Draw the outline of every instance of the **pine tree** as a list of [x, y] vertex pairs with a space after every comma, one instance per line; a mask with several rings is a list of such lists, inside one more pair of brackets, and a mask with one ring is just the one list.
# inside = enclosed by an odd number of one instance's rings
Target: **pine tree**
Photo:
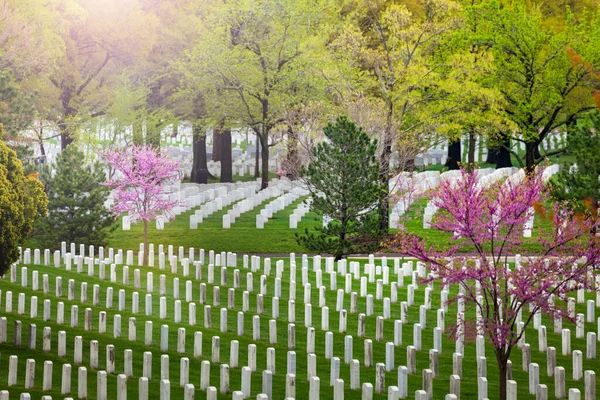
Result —
[[346, 117], [339, 117], [335, 122], [327, 125], [324, 129], [325, 140], [313, 149], [311, 163], [301, 172], [312, 197], [311, 210], [331, 220], [326, 227], [316, 228], [316, 232], [305, 231], [305, 235], [297, 235], [298, 243], [314, 251], [331, 253], [338, 259], [348, 254], [377, 247], [377, 239], [380, 233], [379, 224], [379, 200], [382, 190], [379, 178], [379, 165], [376, 158], [377, 141], [369, 139], [367, 134]]
[[40, 246], [57, 249], [62, 241], [89, 245], [102, 246], [106, 245], [106, 239], [115, 220], [109, 210], [104, 205], [109, 193], [109, 189], [99, 184], [106, 179], [100, 163], [86, 164], [84, 155], [75, 145], [71, 145], [61, 152], [56, 161], [54, 175], [46, 168], [42, 173], [42, 179], [45, 184], [49, 202], [47, 217], [39, 220], [34, 229], [34, 238], [38, 240]]

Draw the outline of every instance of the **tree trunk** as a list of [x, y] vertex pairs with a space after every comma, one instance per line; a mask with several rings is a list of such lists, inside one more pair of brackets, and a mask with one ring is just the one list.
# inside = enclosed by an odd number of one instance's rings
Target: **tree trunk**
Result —
[[232, 146], [231, 129], [225, 129], [221, 131], [221, 154], [220, 177], [220, 182], [233, 182], [232, 171]]
[[212, 157], [212, 161], [221, 161], [221, 151], [222, 147], [221, 143], [222, 137], [221, 138], [222, 133], [221, 126], [217, 127], [219, 128], [213, 130], [213, 136]]
[[[383, 143], [383, 147], [380, 159], [379, 180], [382, 187], [382, 194], [380, 200], [380, 230], [383, 232], [387, 232], [389, 228], [389, 185], [390, 173], [389, 168], [392, 151], [392, 137], [391, 128], [392, 124], [390, 119], [388, 125], [384, 133]], [[390, 114], [387, 118], [391, 118], [391, 109]]]
[[148, 265], [148, 221], [144, 219], [144, 244], [143, 261], [143, 265]]
[[41, 121], [40, 121], [39, 140], [39, 145], [41, 154], [44, 160], [44, 163], [46, 160], [46, 154], [43, 139], [43, 125]]
[[485, 161], [486, 164], [496, 164], [497, 160], [498, 149], [497, 148], [493, 148], [489, 146], [487, 148], [487, 157]]
[[460, 138], [452, 142], [449, 142], [448, 146], [447, 155], [447, 159], [446, 166], [451, 170], [456, 170], [460, 169], [461, 155], [461, 140]]
[[475, 163], [476, 141], [476, 137], [473, 127], [469, 132], [468, 156], [468, 168], [467, 166], [468, 171], [473, 171], [475, 167]]
[[73, 137], [69, 134], [69, 129], [65, 120], [59, 121], [59, 122], [61, 142], [61, 150], [65, 150], [67, 146], [71, 144], [73, 141]]
[[538, 151], [538, 144], [534, 142], [527, 142], [525, 145], [526, 149], [525, 160], [525, 167], [526, 173], [533, 173], [535, 169], [536, 163], [536, 151]]
[[255, 161], [254, 178], [256, 178], [260, 177], [260, 150], [261, 142], [258, 135], [257, 136], [255, 148]]
[[285, 168], [287, 177], [292, 180], [296, 180], [298, 177], [298, 172], [300, 168], [300, 162], [298, 152], [298, 136], [294, 130], [290, 128], [288, 132], [287, 151]]
[[511, 147], [511, 143], [510, 138], [506, 137], [503, 141], [501, 146], [499, 147], [497, 151], [496, 164], [496, 168], [503, 168], [512, 167], [511, 153], [508, 149]]
[[190, 175], [190, 183], [207, 184], [209, 178], [213, 178], [209, 172], [207, 166], [206, 140], [206, 136], [204, 132], [202, 132], [202, 127], [198, 125], [194, 124], [193, 131], [193, 160], [192, 169]]
[[261, 160], [262, 160], [261, 164], [262, 169], [261, 180], [261, 190], [268, 188], [269, 174], [269, 155], [268, 142], [268, 138], [265, 138], [259, 142], [261, 142]]
[[509, 358], [503, 356], [502, 354], [498, 354], [496, 351], [503, 351], [501, 350], [495, 350], [499, 373], [499, 400], [506, 400], [507, 396], [507, 359]]

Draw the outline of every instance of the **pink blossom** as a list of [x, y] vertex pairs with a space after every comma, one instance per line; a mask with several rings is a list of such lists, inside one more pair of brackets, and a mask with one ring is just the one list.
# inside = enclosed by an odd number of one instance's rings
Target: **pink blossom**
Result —
[[170, 199], [169, 194], [165, 189], [165, 184], [171, 181], [178, 181], [181, 177], [178, 163], [168, 159], [158, 151], [149, 146], [134, 146], [121, 150], [104, 152], [102, 155], [104, 159], [116, 172], [104, 185], [114, 188], [113, 192], [114, 202], [111, 210], [118, 216], [127, 213], [131, 222], [143, 221], [147, 222], [155, 219], [159, 216], [164, 216], [170, 220], [173, 216], [173, 208], [179, 205], [179, 201]]
[[[539, 232], [538, 242], [542, 244], [542, 253], [534, 257], [525, 257], [519, 265], [509, 267], [508, 261], [522, 245], [523, 227], [530, 217], [531, 209], [542, 209], [541, 204], [549, 198], [542, 179], [542, 170], [520, 181], [511, 179], [496, 182], [486, 187], [480, 181], [476, 172], [463, 171], [460, 179], [456, 181], [444, 180], [433, 193], [432, 201], [439, 209], [431, 226], [452, 235], [451, 248], [441, 251], [432, 246], [427, 246], [421, 237], [405, 233], [399, 233], [390, 244], [394, 250], [426, 263], [431, 273], [425, 282], [437, 281], [444, 285], [459, 285], [463, 288], [465, 305], [471, 305], [481, 313], [480, 325], [483, 333], [493, 345], [501, 371], [506, 371], [506, 363], [514, 346], [520, 338], [516, 328], [520, 313], [525, 330], [536, 312], [552, 316], [564, 316], [571, 319], [565, 311], [565, 301], [570, 293], [579, 289], [595, 289], [595, 269], [600, 263], [600, 247], [591, 232], [594, 219], [579, 216], [561, 204], [553, 204], [553, 229]], [[468, 245], [475, 249], [472, 255], [459, 254], [459, 249]], [[474, 318], [475, 314], [466, 312], [465, 318]]]

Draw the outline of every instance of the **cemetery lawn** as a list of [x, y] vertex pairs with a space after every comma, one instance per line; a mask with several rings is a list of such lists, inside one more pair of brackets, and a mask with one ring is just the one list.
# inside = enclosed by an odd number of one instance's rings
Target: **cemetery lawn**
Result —
[[[165, 224], [164, 230], [157, 230], [152, 222], [149, 229], [149, 243], [155, 243], [155, 250], [159, 244], [210, 249], [240, 253], [266, 254], [309, 253], [305, 248], [297, 243], [295, 235], [303, 233], [305, 229], [312, 230], [321, 224], [321, 218], [312, 212], [305, 215], [299, 223], [296, 230], [289, 229], [289, 216], [300, 202], [305, 199], [301, 198], [283, 210], [278, 212], [264, 225], [264, 229], [255, 229], [256, 215], [260, 213], [261, 206], [241, 215], [229, 229], [222, 229], [222, 218], [233, 205], [226, 207], [207, 218], [194, 230], [189, 229], [189, 217], [194, 214], [194, 209], [178, 216], [172, 221]], [[427, 199], [421, 199], [415, 203], [409, 212], [406, 226], [408, 231], [425, 238], [428, 243], [442, 249], [448, 248], [452, 243], [450, 234], [442, 233], [435, 229], [423, 229], [423, 211], [427, 203]], [[139, 223], [131, 226], [131, 230], [125, 232], [121, 228], [121, 219], [119, 218], [116, 229], [108, 239], [111, 247], [137, 251], [139, 243], [143, 241], [143, 225]], [[534, 238], [524, 239], [521, 254], [538, 254], [543, 248]], [[544, 231], [552, 228], [551, 222], [536, 215], [533, 232], [541, 226]], [[474, 247], [466, 246], [460, 251], [468, 253], [474, 251]], [[35, 242], [27, 243], [27, 247], [35, 247]], [[384, 246], [379, 252], [388, 252]], [[394, 229], [391, 233], [398, 232]]]
[[[122, 266], [117, 266], [117, 280], [100, 279], [97, 265], [93, 276], [60, 267], [28, 265], [28, 286], [21, 286], [21, 264], [14, 284], [7, 276], [0, 281], [3, 300], [7, 291], [13, 292], [13, 311], [7, 312], [2, 302], [0, 315], [8, 319], [8, 344], [0, 344], [0, 388], [9, 390], [12, 398], [18, 398], [18, 393], [29, 392], [34, 399], [48, 394], [60, 399], [62, 363], [72, 364], [71, 397], [77, 396], [77, 366], [73, 363], [74, 337], [83, 336], [83, 365], [87, 367], [88, 399], [96, 397], [96, 372], [89, 368], [89, 344], [92, 339], [99, 341], [99, 369], [104, 370], [106, 365], [105, 348], [110, 344], [115, 346], [116, 372], [123, 373], [124, 349], [133, 350], [133, 378], [127, 382], [128, 399], [138, 399], [138, 378], [142, 375], [142, 360], [144, 351], [152, 352], [152, 378], [149, 382], [150, 399], [158, 398], [161, 354], [168, 354], [170, 362], [171, 399], [183, 399], [183, 389], [179, 385], [179, 361], [182, 356], [190, 359], [190, 382], [196, 386], [196, 398], [206, 397], [199, 389], [201, 360], [210, 360], [212, 336], [219, 336], [221, 341], [220, 363], [229, 363], [230, 340], [239, 340], [239, 367], [230, 369], [230, 391], [241, 389], [241, 367], [247, 365], [247, 350], [250, 343], [257, 344], [257, 372], [252, 374], [251, 399], [261, 392], [261, 373], [266, 367], [266, 347], [274, 347], [276, 357], [276, 370], [273, 380], [273, 399], [284, 399], [287, 352], [288, 299], [290, 295], [289, 260], [284, 259], [285, 269], [282, 275], [280, 313], [277, 323], [277, 344], [269, 344], [269, 328], [274, 290], [275, 259], [271, 260], [271, 275], [267, 277], [267, 294], [264, 298], [264, 315], [260, 317], [260, 340], [252, 340], [252, 316], [256, 314], [256, 299], [262, 269], [253, 276], [254, 292], [249, 295], [249, 310], [244, 317], [244, 335], [237, 336], [237, 313], [242, 310], [242, 290], [246, 290], [246, 269], [242, 268], [242, 259], [238, 257], [238, 267], [242, 275], [241, 289], [235, 289], [235, 307], [227, 312], [228, 325], [227, 332], [219, 331], [219, 308], [228, 306], [226, 286], [233, 286], [233, 267], [227, 268], [227, 285], [221, 285], [220, 306], [213, 306], [213, 285], [207, 283], [207, 303], [211, 305], [212, 327], [207, 329], [203, 323], [204, 307], [197, 303], [197, 325], [192, 327], [188, 323], [188, 308], [185, 300], [185, 280], [195, 278], [177, 274], [154, 267], [141, 267], [140, 289], [133, 287], [133, 265], [129, 271], [129, 285], [121, 284]], [[361, 390], [349, 390], [349, 365], [344, 363], [344, 339], [346, 335], [353, 335], [353, 358], [359, 360], [361, 382], [375, 382], [375, 367], [366, 368], [363, 363], [363, 338], [357, 337], [358, 315], [348, 313], [347, 333], [340, 333], [335, 291], [330, 290], [330, 275], [323, 273], [323, 284], [327, 289], [326, 304], [329, 308], [329, 326], [334, 338], [333, 356], [340, 357], [340, 377], [345, 382], [345, 399], [361, 399]], [[308, 399], [305, 311], [300, 265], [302, 260], [297, 257], [296, 314], [296, 399]], [[406, 301], [409, 278], [405, 278], [403, 287], [398, 287], [398, 303], [392, 303], [391, 318], [384, 320], [384, 336], [381, 342], [375, 340], [376, 315], [383, 315], [383, 301], [374, 300], [374, 315], [366, 317], [366, 338], [373, 340], [373, 363], [385, 363], [385, 343], [394, 339], [394, 320], [400, 318], [400, 301]], [[317, 374], [321, 379], [320, 398], [333, 398], [333, 389], [329, 386], [330, 360], [325, 358], [325, 333], [321, 328], [321, 315], [312, 264], [310, 259], [308, 278], [311, 284], [312, 322], [316, 332]], [[417, 351], [417, 374], [408, 376], [408, 398], [413, 398], [415, 390], [421, 389], [421, 371], [429, 367], [429, 349], [433, 347], [433, 329], [436, 325], [436, 311], [440, 306], [440, 287], [436, 286], [433, 292], [431, 309], [427, 311], [426, 327], [422, 332], [422, 350]], [[397, 385], [397, 366], [406, 365], [406, 346], [413, 344], [413, 324], [419, 322], [419, 306], [424, 304], [424, 285], [420, 284], [415, 292], [415, 305], [408, 308], [408, 322], [403, 328], [402, 345], [394, 348], [394, 370], [385, 374], [385, 387]], [[448, 390], [455, 344], [445, 333], [439, 360], [439, 377], [433, 380], [433, 399], [443, 399]], [[477, 366], [474, 342], [465, 344], [461, 390], [461, 399], [477, 399]], [[541, 323], [547, 327], [548, 345], [557, 348], [557, 365], [566, 369], [566, 388], [577, 388], [584, 394], [584, 381], [572, 381], [572, 356], [563, 356], [561, 350], [561, 335], [553, 333], [553, 320], [544, 316]], [[554, 394], [554, 379], [546, 375], [546, 355], [538, 350], [538, 335], [531, 325], [526, 332], [526, 340], [531, 346], [531, 361], [540, 365], [540, 382], [547, 385], [549, 394]], [[535, 395], [528, 395], [528, 374], [522, 370], [522, 352], [515, 348], [511, 356], [513, 379], [518, 381], [518, 399], [534, 399]], [[497, 398], [498, 374], [492, 348], [486, 345], [488, 392], [490, 398]], [[576, 338], [574, 325], [564, 320], [563, 327], [572, 329], [572, 350], [583, 350], [583, 370], [596, 370], [599, 362], [585, 358], [586, 340]], [[153, 315], [144, 316], [144, 300], [147, 272], [154, 272]], [[166, 274], [167, 319], [159, 319], [158, 274]], [[175, 323], [173, 311], [173, 280], [176, 276], [180, 279], [180, 298], [182, 302], [182, 322]], [[9, 355], [18, 355], [18, 386], [6, 387]], [[42, 393], [43, 362], [53, 361], [53, 391]], [[35, 359], [35, 389], [24, 389], [25, 363], [28, 358]], [[194, 330], [203, 332], [203, 356], [198, 359], [193, 357]], [[159, 350], [160, 328], [163, 324], [169, 325], [169, 349], [164, 352]], [[66, 332], [66, 358], [57, 357], [57, 339], [60, 329]], [[22, 321], [22, 347], [13, 347], [14, 320]], [[28, 326], [33, 323], [37, 326], [37, 350], [28, 349]], [[51, 352], [42, 352], [42, 327], [51, 327]], [[186, 328], [185, 354], [178, 354], [176, 350], [178, 328]], [[143, 345], [145, 320], [153, 323], [153, 343], [148, 346]], [[131, 294], [134, 290], [140, 292], [140, 314], [131, 313]], [[136, 317], [137, 341], [128, 341], [128, 322], [130, 317]], [[107, 311], [107, 334], [98, 333], [98, 316], [100, 311]], [[219, 388], [219, 363], [211, 364], [210, 385]], [[451, 304], [445, 319], [446, 328], [451, 328], [456, 320], [456, 306]], [[84, 331], [84, 308], [92, 308], [92, 331]], [[108, 377], [108, 398], [116, 398], [116, 373]], [[30, 296], [38, 296], [38, 317], [29, 318]], [[65, 324], [56, 324], [56, 308], [59, 301], [64, 302]], [[113, 318], [116, 313], [121, 316], [121, 337], [113, 338]], [[79, 307], [78, 327], [70, 327], [70, 311], [73, 304]], [[19, 292], [26, 295], [25, 314], [17, 314], [17, 300]], [[51, 318], [47, 322], [42, 319], [44, 298], [51, 301]], [[39, 270], [40, 290], [34, 292], [31, 287], [32, 270]], [[45, 296], [41, 290], [41, 274], [48, 274], [50, 292]], [[125, 309], [118, 312], [118, 293], [122, 288], [126, 293]], [[100, 285], [99, 305], [92, 305], [92, 285]], [[75, 280], [75, 295], [72, 301], [67, 298], [67, 281]], [[80, 302], [80, 282], [87, 282], [87, 303]], [[63, 279], [63, 296], [56, 297], [55, 284], [58, 275]], [[114, 290], [113, 307], [106, 308], [106, 293], [109, 286]], [[366, 299], [358, 296], [358, 313], [365, 313]], [[596, 332], [596, 324], [585, 322], [585, 332]], [[197, 302], [199, 282], [194, 282], [192, 299]], [[585, 303], [577, 303], [577, 313], [586, 313]], [[202, 271], [203, 283], [207, 282], [208, 269], [204, 264]], [[350, 294], [344, 294], [344, 307], [349, 310]], [[390, 297], [390, 285], [384, 285], [383, 297]], [[475, 310], [467, 308], [467, 318], [475, 319]], [[368, 283], [368, 293], [375, 294], [376, 284]], [[352, 280], [352, 291], [358, 291], [360, 286], [358, 281]], [[344, 278], [337, 276], [338, 288], [344, 288]], [[374, 395], [373, 399], [387, 399], [387, 393]], [[231, 399], [231, 394], [219, 395], [218, 399]], [[586, 293], [586, 300], [596, 299], [592, 293]], [[215, 267], [215, 281], [219, 281], [219, 269]]]
[[[264, 225], [264, 229], [255, 229], [256, 218], [264, 204], [246, 213], [241, 214], [232, 225], [230, 229], [222, 229], [222, 217], [234, 206], [232, 204], [204, 219], [203, 223], [199, 224], [197, 230], [189, 230], [189, 217], [194, 214], [195, 208], [176, 217], [173, 221], [166, 223], [163, 230], [156, 230], [155, 225], [151, 224], [149, 231], [149, 243], [155, 243], [155, 249], [158, 244], [211, 249], [241, 253], [278, 253], [301, 252], [306, 250], [296, 242], [295, 233], [303, 233], [305, 228], [311, 229], [322, 224], [315, 213], [308, 213], [303, 217], [296, 230], [289, 229], [289, 217], [304, 198], [300, 198], [283, 210], [278, 212]], [[139, 248], [139, 244], [143, 239], [143, 225], [139, 223], [131, 226], [131, 231], [122, 231], [121, 218], [119, 218], [117, 228], [112, 234], [109, 240], [110, 247], [135, 250]]]

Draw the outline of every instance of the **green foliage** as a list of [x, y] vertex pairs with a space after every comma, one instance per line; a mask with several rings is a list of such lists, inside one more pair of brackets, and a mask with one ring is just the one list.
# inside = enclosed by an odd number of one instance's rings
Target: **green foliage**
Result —
[[110, 190], [98, 183], [105, 181], [102, 165], [98, 163], [91, 165], [85, 165], [85, 155], [72, 144], [60, 153], [56, 160], [54, 177], [47, 169], [42, 172], [42, 179], [45, 184], [49, 198], [48, 217], [37, 220], [34, 231], [34, 238], [38, 241], [40, 246], [47, 248], [59, 248], [62, 241], [68, 242], [75, 242], [87, 245], [104, 246], [114, 219], [104, 205]]
[[597, 213], [600, 196], [600, 184], [599, 180], [600, 172], [600, 112], [595, 112], [582, 121], [568, 133], [567, 146], [569, 152], [575, 159], [575, 163], [566, 163], [562, 171], [553, 178], [552, 194], [555, 198], [570, 201], [578, 208], [591, 208], [593, 212]]
[[365, 132], [346, 117], [340, 117], [333, 123], [329, 123], [324, 129], [325, 140], [313, 149], [311, 163], [301, 172], [312, 196], [311, 211], [333, 219], [326, 227], [316, 229], [316, 233], [306, 230], [304, 235], [297, 235], [298, 242], [313, 251], [333, 253], [337, 259], [348, 254], [377, 247], [377, 239], [379, 235], [379, 200], [382, 190], [379, 180], [379, 164], [376, 159], [377, 140], [370, 140]]
[[[493, 55], [495, 71], [490, 76], [491, 81], [501, 92], [505, 101], [504, 112], [517, 128], [514, 132], [521, 135], [526, 145], [526, 155], [523, 164], [530, 170], [545, 159], [537, 154], [538, 145], [555, 129], [565, 127], [594, 107], [592, 95], [596, 77], [591, 70], [600, 64], [600, 53], [597, 44], [600, 39], [600, 14], [586, 15], [578, 20], [568, 12], [562, 30], [558, 32], [544, 26], [544, 17], [538, 8], [528, 9], [523, 1], [516, 1], [503, 7], [498, 0], [492, 0], [469, 10], [470, 23], [479, 25], [472, 37], [473, 42], [488, 45]], [[512, 131], [503, 132], [507, 137]]]
[[[16, 153], [0, 140], [0, 277], [8, 270], [11, 264], [17, 261], [19, 257], [18, 247], [31, 231], [34, 222], [38, 216], [46, 214], [47, 199], [40, 181], [34, 176], [25, 176], [22, 165], [18, 159]], [[3, 137], [3, 129], [0, 123], [0, 139]]]
[[0, 122], [4, 127], [7, 138], [14, 141], [20, 132], [26, 129], [31, 125], [36, 113], [34, 106], [34, 94], [25, 94], [16, 84], [10, 71], [5, 69], [0, 71]]

